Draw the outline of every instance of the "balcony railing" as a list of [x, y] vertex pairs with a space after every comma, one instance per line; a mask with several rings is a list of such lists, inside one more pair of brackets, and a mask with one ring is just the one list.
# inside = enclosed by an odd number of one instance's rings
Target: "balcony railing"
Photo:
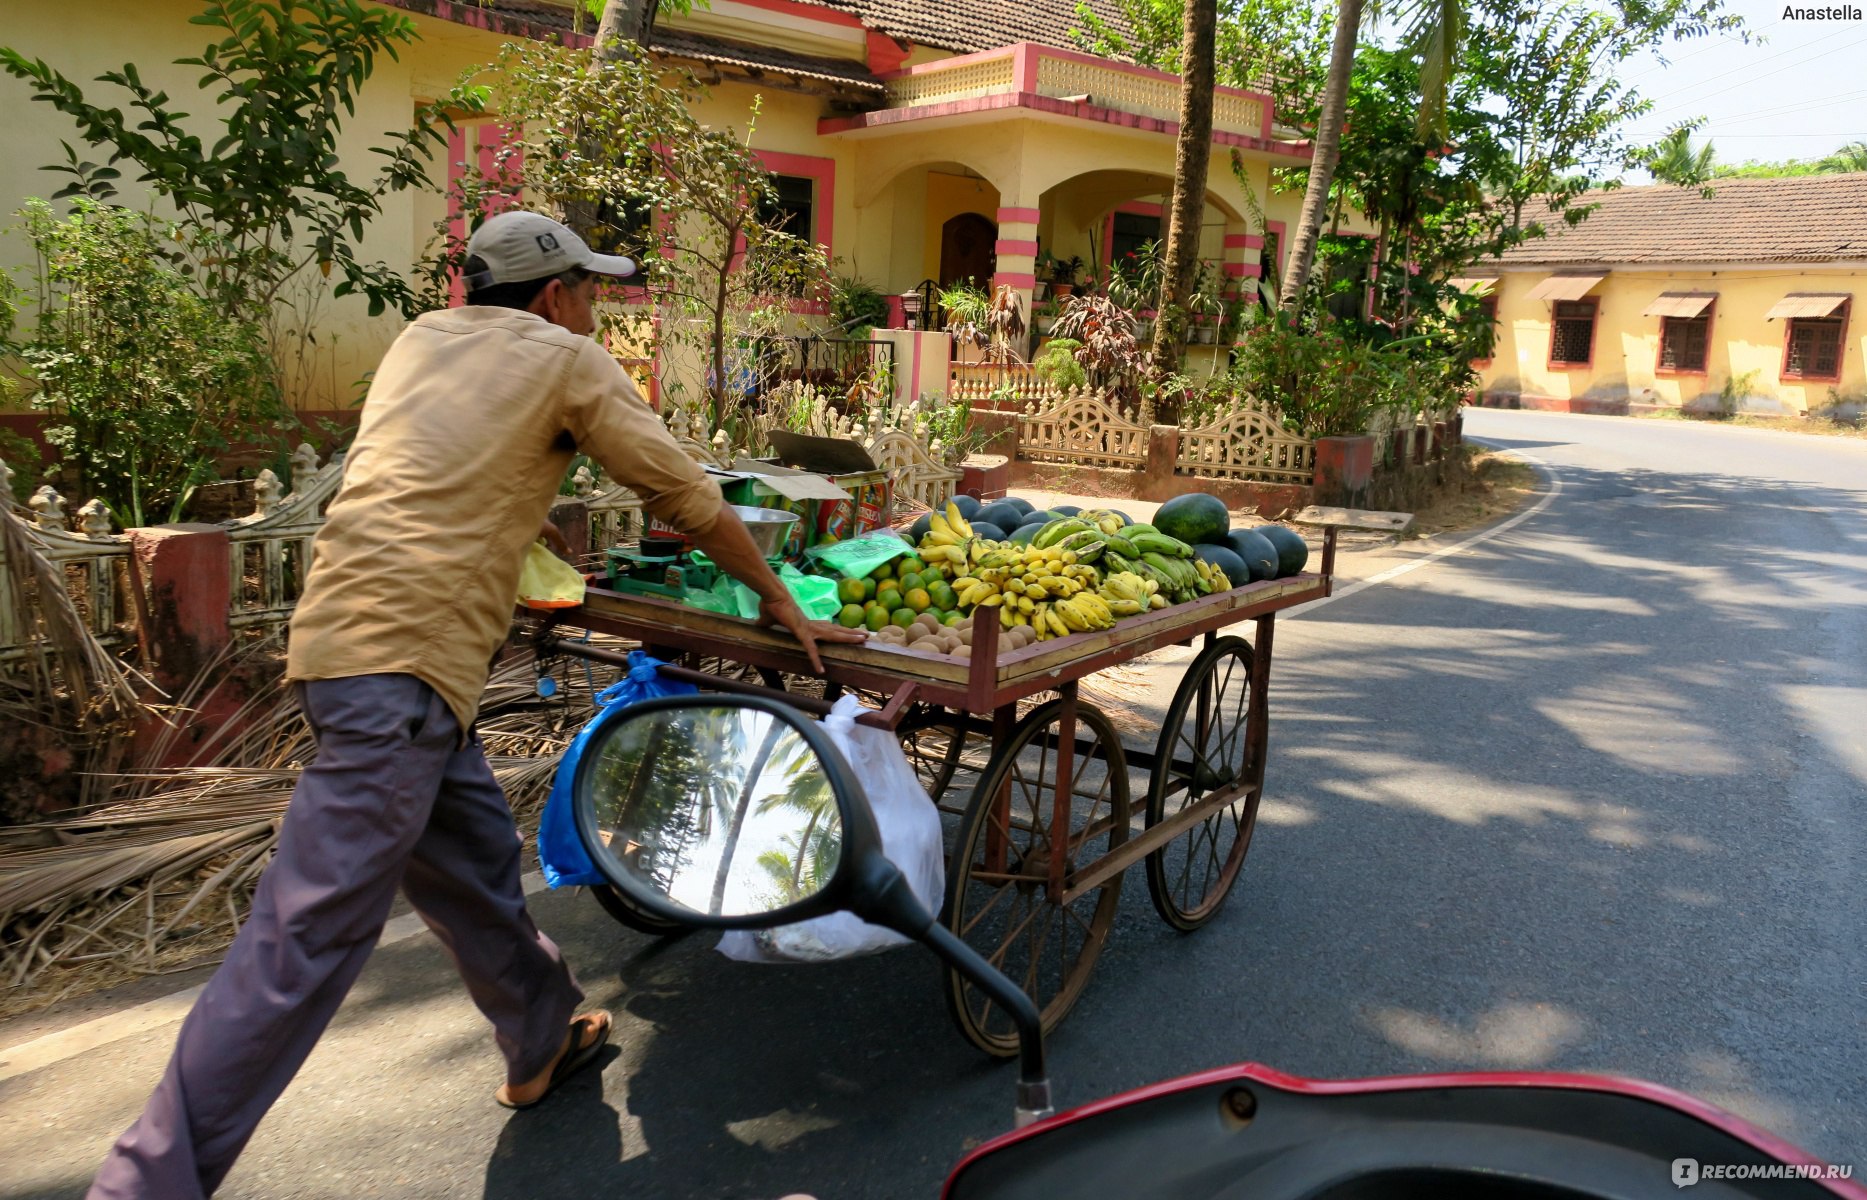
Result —
[[[1009, 47], [945, 59], [909, 68], [886, 78], [888, 109], [916, 109], [1001, 96], [1037, 96], [1172, 123], [1178, 121], [1181, 85], [1177, 75], [1058, 48], [1023, 43]], [[1270, 135], [1270, 109], [1267, 97], [1233, 88], [1219, 88], [1214, 95], [1214, 132], [1261, 139]]]

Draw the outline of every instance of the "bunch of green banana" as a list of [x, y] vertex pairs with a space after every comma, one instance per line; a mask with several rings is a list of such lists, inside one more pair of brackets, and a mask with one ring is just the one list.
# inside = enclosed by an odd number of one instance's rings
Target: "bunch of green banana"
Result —
[[1135, 572], [1126, 571], [1105, 576], [1098, 593], [1117, 618], [1167, 606], [1169, 598], [1161, 592], [1158, 581]]
[[1150, 529], [1138, 534], [1126, 530], [1126, 539], [1139, 553], [1128, 557], [1138, 558], [1148, 553], [1156, 553], [1168, 558], [1190, 559], [1195, 556], [1192, 547], [1183, 542], [1154, 530]]
[[1195, 559], [1169, 558], [1157, 552], [1145, 552], [1137, 566], [1138, 573], [1157, 582], [1161, 591], [1166, 594], [1171, 603], [1182, 603], [1209, 593], [1210, 589], [1201, 573], [1193, 564], [1203, 564], [1203, 560]]
[[1081, 520], [1105, 534], [1116, 534], [1123, 530], [1125, 523], [1119, 515], [1107, 510], [1086, 510], [1076, 515], [1076, 519]]

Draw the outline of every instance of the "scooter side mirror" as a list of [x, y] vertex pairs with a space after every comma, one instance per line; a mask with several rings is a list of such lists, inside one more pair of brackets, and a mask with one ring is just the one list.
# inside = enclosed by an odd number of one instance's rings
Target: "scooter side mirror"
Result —
[[792, 923], [851, 906], [858, 867], [880, 853], [880, 836], [848, 766], [819, 726], [781, 705], [764, 699], [685, 696], [647, 701], [610, 722], [585, 749], [574, 777], [575, 811], [580, 834], [596, 868], [633, 902], [662, 919], [705, 928], [757, 928]]
[[786, 704], [763, 696], [699, 694], [646, 700], [608, 719], [584, 747], [572, 777], [573, 808], [578, 831], [595, 868], [629, 901], [662, 922], [717, 929], [770, 928], [842, 910], [920, 941], [973, 981], [1011, 1015], [1020, 1030], [1021, 1075], [1014, 1120], [1021, 1127], [1051, 1113], [1039, 1014], [1028, 996], [951, 932], [936, 923], [883, 850], [880, 833], [858, 779], [821, 726]]

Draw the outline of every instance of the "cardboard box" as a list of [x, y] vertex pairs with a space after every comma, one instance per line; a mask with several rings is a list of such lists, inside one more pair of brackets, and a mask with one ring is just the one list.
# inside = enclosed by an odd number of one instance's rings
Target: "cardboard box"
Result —
[[887, 472], [877, 467], [862, 446], [846, 439], [821, 438], [773, 430], [774, 459], [739, 461], [734, 470], [769, 473], [766, 481], [806, 474], [828, 481], [839, 493], [833, 497], [826, 493], [811, 496], [803, 509], [791, 509], [805, 514], [808, 527], [806, 545], [816, 545], [829, 538], [840, 540], [888, 525], [892, 514], [892, 484]]

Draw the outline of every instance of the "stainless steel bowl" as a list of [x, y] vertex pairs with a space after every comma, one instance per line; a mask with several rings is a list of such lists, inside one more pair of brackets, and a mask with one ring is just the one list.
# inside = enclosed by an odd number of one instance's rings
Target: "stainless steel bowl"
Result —
[[735, 505], [731, 509], [741, 517], [762, 555], [770, 559], [779, 555], [799, 518], [797, 514], [778, 510]]

